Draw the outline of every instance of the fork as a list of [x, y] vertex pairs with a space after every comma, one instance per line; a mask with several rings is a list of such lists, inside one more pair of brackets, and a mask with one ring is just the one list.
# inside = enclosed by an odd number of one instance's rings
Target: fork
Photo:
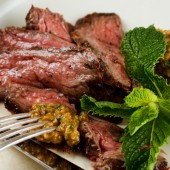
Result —
[[1, 117], [0, 118], [0, 151], [1, 151], [9, 147], [17, 144], [24, 141], [35, 137], [52, 131], [55, 130], [55, 127], [44, 128], [32, 131], [29, 131], [36, 128], [41, 127], [46, 123], [47, 123], [47, 121], [39, 122], [37, 122], [39, 118], [39, 117], [30, 118], [31, 114], [29, 113], [21, 113], [19, 114], [12, 115]]

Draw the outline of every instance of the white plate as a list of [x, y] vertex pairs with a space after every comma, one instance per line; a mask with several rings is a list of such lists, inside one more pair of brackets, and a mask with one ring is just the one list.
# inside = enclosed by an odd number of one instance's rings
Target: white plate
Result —
[[[121, 17], [123, 25], [124, 30], [126, 31], [135, 27], [139, 26], [143, 26], [147, 27], [153, 24], [158, 28], [166, 29], [170, 29], [169, 8], [170, 4], [170, 0], [127, 0], [91, 0], [33, 0], [0, 0], [0, 28], [4, 28], [4, 27], [13, 25], [18, 26], [25, 26], [25, 17], [32, 4], [36, 5], [35, 6], [44, 8], [48, 7], [50, 10], [58, 12], [62, 14], [66, 20], [74, 24], [77, 19], [89, 13], [94, 12], [115, 12]], [[0, 170], [43, 170], [43, 168], [37, 164], [14, 149], [10, 148], [0, 153]], [[167, 155], [166, 156], [170, 162], [170, 141], [169, 144], [164, 147]], [[0, 111], [1, 109], [0, 117], [4, 114], [9, 114], [4, 108], [2, 104], [0, 104]]]

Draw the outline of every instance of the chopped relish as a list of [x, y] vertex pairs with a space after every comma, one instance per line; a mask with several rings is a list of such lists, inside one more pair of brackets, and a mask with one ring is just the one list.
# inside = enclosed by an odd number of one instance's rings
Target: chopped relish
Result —
[[40, 117], [39, 121], [47, 121], [43, 127], [54, 127], [55, 125], [56, 129], [55, 130], [49, 133], [44, 134], [37, 137], [38, 140], [44, 142], [58, 144], [64, 141], [65, 140], [68, 145], [71, 146], [78, 144], [80, 140], [80, 134], [78, 130], [79, 124], [79, 122], [83, 119], [87, 119], [87, 115], [86, 117], [85, 114], [79, 116], [68, 107], [60, 104], [47, 104], [37, 103], [33, 105], [31, 111], [31, 117]]

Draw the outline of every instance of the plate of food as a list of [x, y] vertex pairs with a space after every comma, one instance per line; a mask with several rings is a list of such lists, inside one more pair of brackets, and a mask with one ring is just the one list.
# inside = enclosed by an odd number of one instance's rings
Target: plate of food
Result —
[[156, 2], [152, 0], [138, 2], [134, 0], [130, 0], [128, 3], [122, 0], [118, 1], [114, 0], [110, 1], [85, 0], [81, 1], [76, 0], [68, 1], [51, 0], [45, 1], [32, 0], [28, 1], [24, 0], [0, 0], [0, 63], [1, 79], [0, 84], [1, 90], [0, 97], [2, 101], [0, 105], [1, 116], [26, 112], [30, 112], [33, 117], [38, 115], [41, 117], [40, 121], [49, 121], [45, 125], [46, 127], [55, 126], [56, 130], [48, 134], [42, 135], [32, 141], [15, 146], [18, 150], [11, 148], [1, 152], [0, 166], [7, 170], [32, 169], [49, 169], [47, 162], [38, 161], [38, 156], [24, 152], [27, 150], [36, 151], [35, 145], [40, 146], [43, 153], [61, 161], [61, 158], [55, 158], [56, 154], [73, 164], [63, 164], [71, 167], [85, 169], [126, 169], [135, 170], [146, 169], [165, 170], [169, 168], [170, 152], [168, 138], [170, 134], [169, 116], [170, 112], [169, 60], [170, 38], [170, 23], [167, 13], [170, 1], [166, 0]]

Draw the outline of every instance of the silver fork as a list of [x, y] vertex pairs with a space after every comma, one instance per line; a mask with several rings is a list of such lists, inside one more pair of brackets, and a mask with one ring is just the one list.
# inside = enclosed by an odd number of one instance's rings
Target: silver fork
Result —
[[35, 137], [52, 131], [55, 130], [55, 127], [45, 128], [40, 129], [36, 130], [30, 132], [30, 130], [40, 127], [41, 127], [47, 122], [37, 122], [39, 118], [39, 117], [32, 118], [30, 117], [30, 113], [19, 113], [21, 114], [17, 114], [3, 117], [0, 118], [0, 151], [1, 151], [9, 147], [24, 141]]

